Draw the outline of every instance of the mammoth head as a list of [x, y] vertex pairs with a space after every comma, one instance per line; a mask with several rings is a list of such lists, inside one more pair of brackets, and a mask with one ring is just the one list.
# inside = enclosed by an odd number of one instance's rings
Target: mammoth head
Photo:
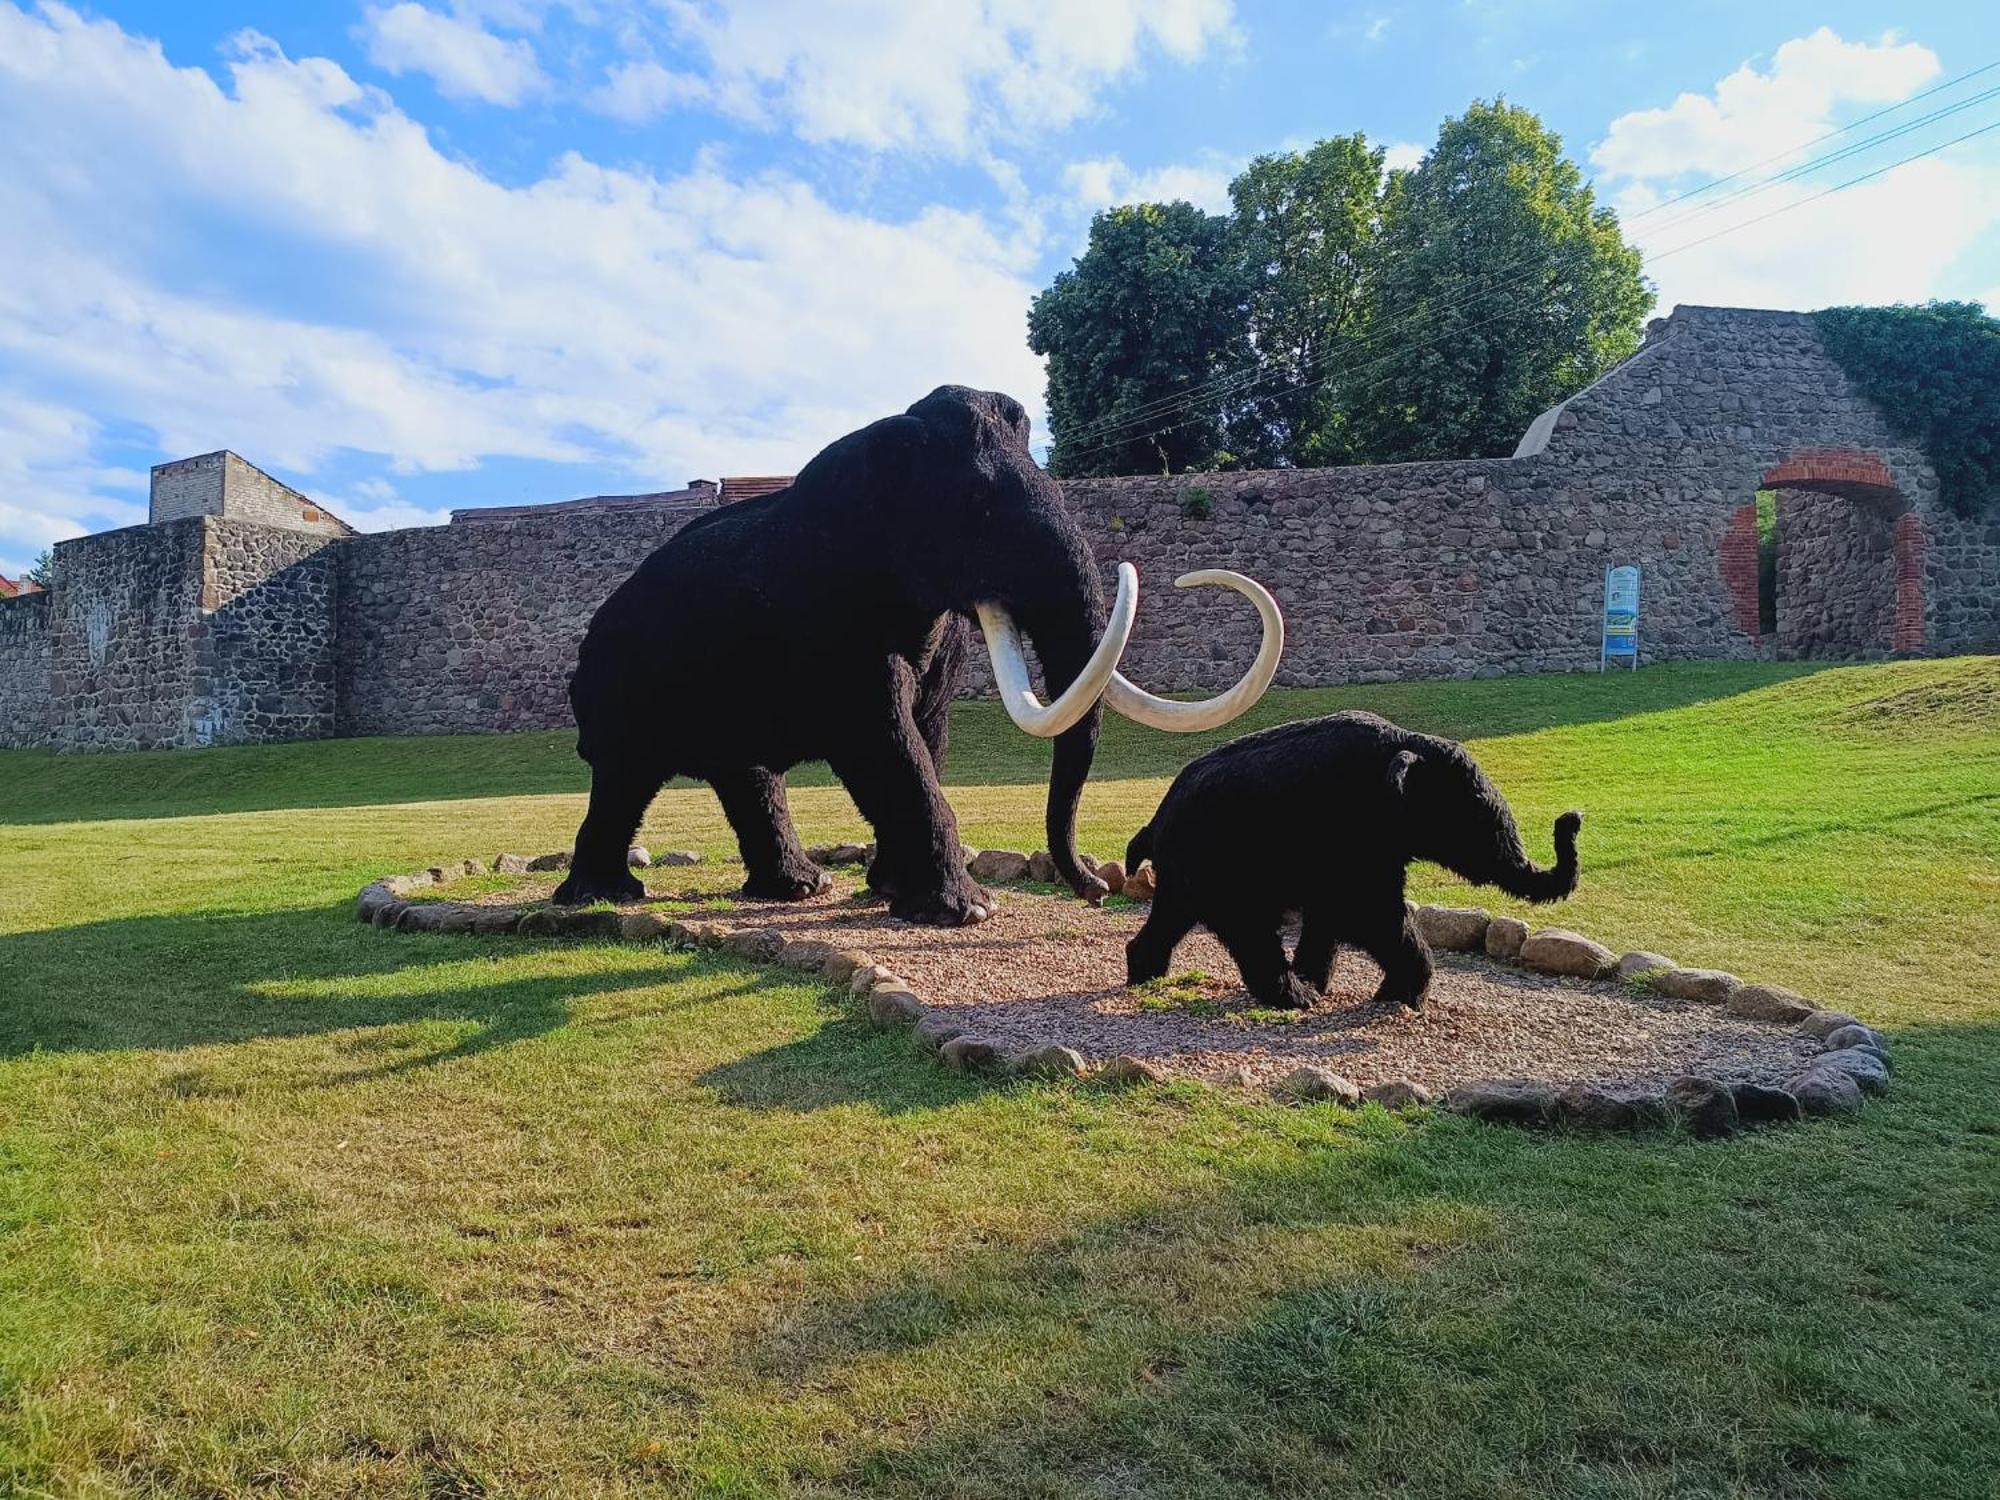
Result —
[[[925, 469], [933, 481], [927, 502], [947, 509], [959, 501], [952, 522], [954, 544], [971, 550], [961, 596], [947, 602], [975, 613], [982, 630], [1001, 700], [1018, 728], [1039, 737], [1055, 737], [1084, 719], [1099, 702], [1130, 719], [1172, 733], [1213, 729], [1241, 715], [1259, 699], [1273, 680], [1283, 648], [1283, 620], [1274, 598], [1257, 582], [1228, 570], [1198, 570], [1176, 579], [1178, 587], [1223, 586], [1244, 594], [1257, 610], [1264, 630], [1258, 653], [1242, 680], [1222, 695], [1192, 703], [1160, 698], [1135, 685], [1117, 669], [1136, 620], [1139, 575], [1130, 563], [1118, 565], [1116, 597], [1106, 616], [1094, 561], [1055, 484], [1031, 457], [1028, 413], [1013, 397], [947, 385], [916, 402], [899, 422], [914, 419], [924, 430]], [[1022, 639], [1025, 630], [1059, 696], [1044, 706], [1033, 692]]]

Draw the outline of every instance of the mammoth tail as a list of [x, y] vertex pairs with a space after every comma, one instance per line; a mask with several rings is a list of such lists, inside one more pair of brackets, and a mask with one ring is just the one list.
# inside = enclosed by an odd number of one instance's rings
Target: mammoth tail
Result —
[[1153, 837], [1153, 826], [1149, 823], [1137, 831], [1128, 843], [1125, 858], [1125, 866], [1128, 873], [1136, 871], [1142, 863], [1151, 857]]

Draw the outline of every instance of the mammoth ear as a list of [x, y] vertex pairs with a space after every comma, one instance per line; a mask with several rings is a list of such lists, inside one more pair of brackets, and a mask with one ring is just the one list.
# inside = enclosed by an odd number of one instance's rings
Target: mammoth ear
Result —
[[1419, 762], [1419, 756], [1414, 752], [1405, 749], [1394, 756], [1386, 773], [1385, 779], [1391, 791], [1400, 796], [1405, 792], [1408, 773]]

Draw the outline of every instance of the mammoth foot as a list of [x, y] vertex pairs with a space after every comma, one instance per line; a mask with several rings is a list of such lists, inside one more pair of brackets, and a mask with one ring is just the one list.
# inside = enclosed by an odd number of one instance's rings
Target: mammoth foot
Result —
[[806, 900], [824, 892], [832, 886], [832, 877], [812, 865], [802, 870], [752, 873], [741, 889], [741, 894], [748, 898], [785, 901]]
[[558, 887], [551, 898], [554, 904], [569, 906], [586, 905], [599, 900], [620, 904], [644, 900], [647, 894], [642, 882], [626, 870], [621, 869], [614, 873], [595, 875], [574, 869]]
[[1260, 992], [1253, 992], [1253, 997], [1265, 1006], [1280, 1009], [1303, 1010], [1312, 1008], [1321, 997], [1315, 989], [1288, 970], [1281, 975], [1276, 985]]
[[1395, 1004], [1412, 1011], [1421, 1011], [1424, 1007], [1430, 986], [1430, 977], [1426, 974], [1420, 982], [1391, 977], [1385, 978], [1372, 997], [1371, 1003], [1382, 1004]]
[[897, 894], [890, 902], [890, 915], [918, 925], [950, 927], [975, 925], [987, 919], [996, 909], [992, 899], [976, 886], [960, 890], [936, 893]]

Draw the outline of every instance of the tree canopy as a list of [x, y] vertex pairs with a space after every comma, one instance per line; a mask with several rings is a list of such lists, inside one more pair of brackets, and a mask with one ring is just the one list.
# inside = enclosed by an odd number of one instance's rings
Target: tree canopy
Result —
[[1033, 304], [1029, 344], [1048, 359], [1053, 471], [1068, 475], [1478, 456], [1508, 452], [1533, 417], [1636, 349], [1653, 295], [1610, 210], [1599, 207], [1557, 138], [1530, 112], [1496, 100], [1444, 121], [1436, 144], [1415, 170], [1384, 173], [1382, 151], [1357, 134], [1254, 159], [1231, 184], [1232, 213], [1211, 217], [1185, 203], [1130, 205], [1097, 216], [1086, 253]]
[[1205, 406], [1153, 423], [1144, 414], [1178, 403], [1204, 382], [1247, 361], [1250, 349], [1240, 313], [1245, 299], [1240, 263], [1228, 253], [1229, 220], [1178, 202], [1117, 207], [1095, 215], [1085, 253], [1033, 302], [1029, 317], [1029, 346], [1048, 359], [1047, 405], [1055, 439], [1049, 467], [1058, 475], [1176, 471], [1213, 466], [1225, 432], [1224, 415]]
[[1434, 147], [1415, 170], [1397, 176], [1384, 200], [1377, 275], [1371, 279], [1371, 323], [1383, 336], [1345, 391], [1359, 450], [1375, 461], [1505, 455], [1534, 417], [1636, 350], [1653, 297], [1637, 249], [1625, 243], [1614, 214], [1597, 206], [1577, 167], [1562, 155], [1561, 141], [1530, 112], [1503, 102], [1477, 103], [1444, 124]]

